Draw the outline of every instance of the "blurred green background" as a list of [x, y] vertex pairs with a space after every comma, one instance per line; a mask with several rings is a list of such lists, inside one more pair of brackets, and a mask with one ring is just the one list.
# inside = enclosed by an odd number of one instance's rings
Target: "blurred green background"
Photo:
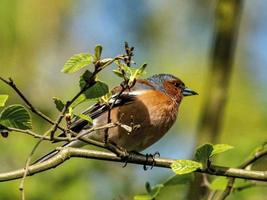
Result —
[[[131, 1], [115, 0], [111, 1], [61, 0], [0, 0], [0, 75], [4, 77], [12, 77], [19, 87], [36, 106], [45, 113], [54, 118], [58, 114], [53, 104], [52, 97], [56, 96], [66, 100], [78, 91], [78, 75], [66, 75], [60, 72], [64, 63], [71, 55], [81, 52], [92, 52], [95, 44], [102, 44], [104, 48], [103, 55], [107, 57], [115, 56], [123, 52], [124, 41], [135, 47], [135, 61], [139, 64], [144, 62], [148, 63], [147, 76], [158, 73], [170, 73], [179, 77], [191, 88], [198, 91], [200, 95], [184, 99], [177, 122], [163, 139], [144, 152], [152, 152], [159, 151], [162, 157], [167, 157], [179, 159], [189, 159], [194, 150], [195, 140], [195, 135], [202, 104], [207, 89], [206, 82], [210, 61], [210, 54], [213, 35], [215, 1], [207, 0], [189, 0], [171, 1], [149, 0]], [[267, 106], [266, 84], [267, 78], [267, 16], [265, 0], [245, 1], [242, 15], [234, 63], [234, 70], [232, 76], [223, 126], [220, 142], [234, 145], [235, 149], [219, 156], [217, 163], [227, 166], [236, 166], [244, 160], [253, 148], [266, 140], [267, 124]], [[160, 183], [172, 175], [172, 171], [165, 169], [156, 169], [144, 171], [141, 166], [129, 165], [123, 169], [121, 164], [116, 163], [79, 159], [72, 159], [57, 168], [26, 179], [26, 196], [28, 200], [65, 199], [77, 199], [81, 200], [90, 199], [132, 199], [135, 194], [145, 193], [145, 182], [149, 181], [152, 185]], [[15, 133], [10, 135], [8, 139], [0, 138], [0, 171], [3, 172], [24, 167], [27, 156], [37, 140]], [[0, 200], [11, 200], [20, 198], [20, 194], [18, 189], [20, 181], [0, 182]], [[267, 195], [266, 189], [261, 187], [248, 189], [231, 195], [230, 199], [264, 199]], [[183, 199], [186, 193], [187, 186], [180, 186], [163, 190], [159, 199]], [[119, 79], [113, 75], [110, 68], [101, 73], [100, 78], [112, 86], [119, 83]], [[0, 82], [0, 94], [10, 94], [8, 104], [21, 103], [20, 99], [7, 87]], [[50, 126], [34, 116], [34, 130], [41, 133]], [[36, 157], [47, 152], [54, 147], [45, 141], [38, 150]]]

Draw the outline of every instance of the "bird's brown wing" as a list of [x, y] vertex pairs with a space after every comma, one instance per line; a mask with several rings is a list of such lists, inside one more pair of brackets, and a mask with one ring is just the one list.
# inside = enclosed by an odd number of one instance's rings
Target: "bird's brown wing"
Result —
[[[110, 99], [110, 105], [109, 105], [102, 103], [99, 102], [93, 105], [82, 113], [85, 115], [87, 115], [94, 119], [98, 117], [109, 110], [111, 104], [115, 101], [113, 108], [117, 107], [122, 105], [129, 104], [134, 101], [135, 97], [135, 95], [133, 95], [130, 93], [124, 93], [119, 96], [119, 97], [115, 95]], [[71, 128], [70, 129], [75, 132], [79, 132], [83, 129], [89, 128], [91, 126], [88, 122], [88, 121], [78, 117], [75, 117], [71, 124]]]

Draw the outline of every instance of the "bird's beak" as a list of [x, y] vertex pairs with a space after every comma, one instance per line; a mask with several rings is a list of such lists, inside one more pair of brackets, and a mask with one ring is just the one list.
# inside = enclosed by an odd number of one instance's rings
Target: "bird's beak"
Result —
[[182, 92], [183, 96], [187, 96], [198, 95], [198, 93], [194, 91], [189, 88], [184, 88]]

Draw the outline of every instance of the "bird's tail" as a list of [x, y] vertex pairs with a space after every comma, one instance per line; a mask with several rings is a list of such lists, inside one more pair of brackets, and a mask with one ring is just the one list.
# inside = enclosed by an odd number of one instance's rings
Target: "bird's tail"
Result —
[[[58, 154], [60, 150], [56, 150], [56, 149], [38, 159], [34, 162], [30, 165], [32, 165], [36, 164], [41, 163], [50, 159]], [[68, 142], [62, 145], [61, 147], [78, 147], [76, 148], [80, 147], [84, 145], [83, 142], [79, 141], [71, 141], [73, 142]]]

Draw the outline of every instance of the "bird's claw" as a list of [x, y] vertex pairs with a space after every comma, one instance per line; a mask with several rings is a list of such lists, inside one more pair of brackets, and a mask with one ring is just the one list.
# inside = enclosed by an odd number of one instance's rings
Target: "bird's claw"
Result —
[[127, 165], [128, 164], [128, 160], [131, 158], [132, 154], [127, 152], [127, 154], [123, 156], [121, 156], [122, 162], [123, 160], [123, 164], [122, 168], [125, 168]]
[[[144, 155], [146, 156], [146, 161], [143, 167], [144, 171], [145, 170], [149, 169], [147, 167], [147, 165], [149, 165], [151, 166], [150, 169], [153, 169], [154, 166], [156, 162], [155, 163], [155, 158], [158, 157], [160, 157], [160, 153], [158, 151], [153, 154], [148, 154]], [[153, 161], [148, 160], [150, 159]]]

